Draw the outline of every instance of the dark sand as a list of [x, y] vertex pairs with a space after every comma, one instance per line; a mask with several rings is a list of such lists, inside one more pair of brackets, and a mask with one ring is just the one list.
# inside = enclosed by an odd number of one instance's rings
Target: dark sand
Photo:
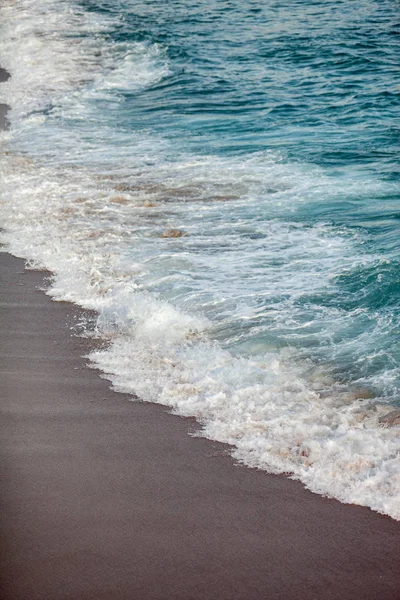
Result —
[[[8, 129], [9, 125], [9, 123], [6, 117], [9, 107], [8, 105], [0, 103], [0, 130]], [[8, 80], [10, 76], [8, 72], [4, 69], [0, 67], [0, 83], [4, 82]]]
[[364, 508], [346, 505], [309, 493], [299, 482], [234, 465], [224, 446], [188, 435], [196, 426], [192, 421], [170, 415], [164, 407], [132, 401], [130, 396], [111, 392], [107, 383], [78, 356], [88, 351], [88, 341], [73, 336], [69, 328], [80, 311], [70, 304], [54, 302], [37, 287], [43, 285], [44, 273], [25, 271], [23, 261], [0, 253], [0, 298], [1, 364], [0, 391], [2, 399], [1, 443], [2, 492], [1, 496], [2, 600], [188, 600], [193, 599], [212, 600], [395, 600], [400, 598], [400, 523]]
[[3, 82], [7, 81], [10, 78], [10, 74], [4, 68], [0, 67], [0, 83]]

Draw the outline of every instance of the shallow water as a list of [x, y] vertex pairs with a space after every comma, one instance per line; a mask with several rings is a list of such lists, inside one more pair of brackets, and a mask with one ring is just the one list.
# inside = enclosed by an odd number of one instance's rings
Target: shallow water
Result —
[[399, 406], [399, 191], [399, 22], [396, 2], [269, 2], [168, 2], [88, 2], [18, 0], [1, 4], [0, 62], [13, 76], [0, 88], [0, 102], [11, 104], [11, 130], [2, 133], [1, 240], [11, 252], [55, 272], [51, 295], [99, 310], [99, 332], [112, 342], [108, 349], [91, 354], [91, 361], [108, 375], [116, 389], [172, 406], [178, 414], [193, 415], [203, 423], [205, 436], [234, 444], [236, 459], [273, 472], [291, 472], [314, 491], [361, 504], [400, 519], [399, 425], [385, 426], [378, 420]]

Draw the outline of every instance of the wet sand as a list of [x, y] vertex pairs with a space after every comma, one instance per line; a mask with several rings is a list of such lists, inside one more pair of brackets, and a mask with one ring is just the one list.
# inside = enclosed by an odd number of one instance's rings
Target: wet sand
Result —
[[79, 356], [88, 352], [89, 341], [73, 336], [70, 328], [83, 313], [71, 304], [54, 302], [37, 288], [44, 287], [45, 273], [24, 270], [24, 262], [4, 253], [0, 255], [0, 333], [1, 337], [0, 392], [2, 400], [1, 445], [2, 492], [1, 497], [1, 600], [262, 600], [394, 600], [400, 597], [400, 523], [361, 507], [346, 505], [309, 493], [299, 482], [234, 465], [225, 446], [187, 435], [197, 427], [193, 421], [172, 416], [165, 407], [133, 400], [130, 396], [111, 391], [108, 383]]
[[[8, 129], [9, 123], [6, 117], [9, 107], [8, 105], [0, 103], [0, 130]], [[0, 67], [0, 83], [4, 82], [8, 80], [10, 76], [8, 72], [4, 69]]]
[[10, 74], [4, 68], [0, 67], [0, 83], [6, 81], [10, 78]]

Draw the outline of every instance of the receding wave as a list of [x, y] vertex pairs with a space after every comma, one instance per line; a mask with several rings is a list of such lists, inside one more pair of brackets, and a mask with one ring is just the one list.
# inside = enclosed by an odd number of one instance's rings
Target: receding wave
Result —
[[[396, 341], [395, 292], [397, 265], [394, 252], [384, 252], [372, 243], [368, 228], [353, 221], [361, 212], [365, 223], [374, 222], [375, 210], [369, 199], [382, 199], [381, 212], [398, 188], [392, 181], [372, 177], [366, 170], [327, 169], [299, 160], [295, 161], [276, 148], [240, 153], [197, 152], [174, 135], [164, 135], [161, 127], [131, 126], [137, 117], [127, 99], [132, 93], [139, 104], [140, 95], [173, 76], [174, 66], [165, 44], [118, 36], [120, 20], [69, 2], [20, 0], [3, 4], [0, 50], [12, 78], [1, 86], [1, 100], [11, 105], [11, 130], [1, 134], [5, 149], [1, 156], [1, 241], [7, 250], [28, 260], [32, 268], [48, 268], [54, 275], [49, 293], [54, 299], [74, 302], [99, 312], [97, 334], [108, 340], [108, 346], [91, 354], [90, 362], [101, 369], [118, 391], [127, 391], [144, 400], [163, 403], [180, 415], [196, 417], [202, 425], [202, 435], [234, 445], [234, 456], [244, 464], [277, 473], [291, 473], [313, 491], [372, 508], [398, 519], [400, 491], [398, 426], [385, 417], [397, 406], [400, 371]], [[347, 222], [335, 217], [346, 207]]]

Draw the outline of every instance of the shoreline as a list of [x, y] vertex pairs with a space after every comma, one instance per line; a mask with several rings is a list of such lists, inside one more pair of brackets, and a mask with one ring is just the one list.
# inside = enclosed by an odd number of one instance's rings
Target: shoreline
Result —
[[94, 342], [72, 335], [71, 328], [86, 312], [66, 302], [55, 302], [42, 292], [48, 273], [24, 270], [24, 260], [0, 253], [2, 350], [0, 390], [4, 399], [2, 424], [3, 512], [1, 531], [3, 546], [2, 599], [65, 599], [130, 600], [179, 599], [258, 600], [265, 598], [288, 600], [334, 599], [349, 600], [392, 600], [400, 590], [399, 523], [364, 507], [342, 504], [307, 491], [301, 483], [279, 476], [236, 465], [224, 445], [188, 435], [197, 425], [191, 420], [172, 415], [165, 406], [132, 400], [132, 396], [111, 391], [108, 382], [81, 357]]
[[[376, 600], [392, 600], [400, 590], [399, 523], [364, 507], [346, 504], [311, 493], [299, 482], [235, 464], [229, 453], [229, 446], [189, 435], [201, 427], [193, 420], [175, 416], [165, 406], [137, 401], [128, 394], [115, 393], [97, 370], [87, 367], [84, 357], [97, 342], [75, 336], [70, 328], [90, 313], [72, 304], [54, 301], [43, 292], [49, 273], [26, 270], [24, 260], [0, 252], [0, 329], [1, 333], [0, 390], [3, 400], [1, 462], [3, 471], [1, 537], [2, 545], [0, 594], [3, 600], [111, 600], [259, 600], [264, 597], [273, 600]], [[0, 129], [8, 128], [7, 105], [0, 105]], [[0, 82], [8, 80], [10, 74], [0, 67]]]

